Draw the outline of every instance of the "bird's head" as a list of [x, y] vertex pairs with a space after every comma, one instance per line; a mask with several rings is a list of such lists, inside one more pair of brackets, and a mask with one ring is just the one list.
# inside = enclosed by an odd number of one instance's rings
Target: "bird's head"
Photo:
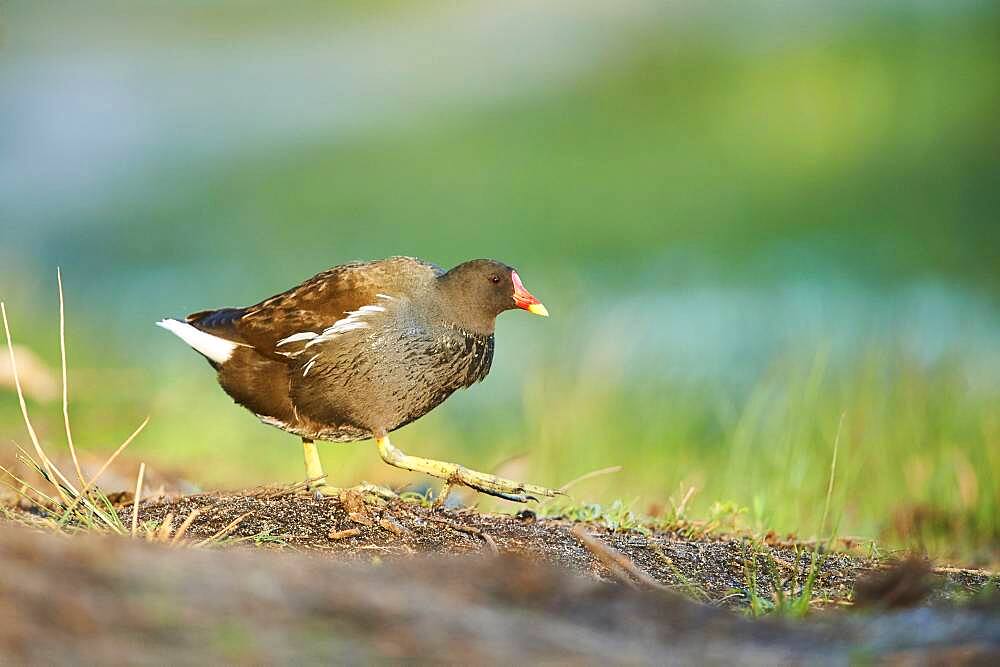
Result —
[[[519, 308], [540, 316], [548, 316], [548, 312], [544, 305], [525, 288], [516, 270], [498, 261], [486, 259], [477, 259], [460, 264], [449, 271], [441, 278], [446, 301], [451, 306], [465, 313], [471, 322], [481, 325], [489, 324], [488, 330], [492, 331], [493, 320], [504, 311]], [[483, 325], [474, 327], [483, 331]]]

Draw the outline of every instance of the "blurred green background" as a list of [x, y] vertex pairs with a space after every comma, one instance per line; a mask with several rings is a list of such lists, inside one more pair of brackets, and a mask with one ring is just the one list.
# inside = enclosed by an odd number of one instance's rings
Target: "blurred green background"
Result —
[[[512, 263], [553, 314], [547, 321], [512, 312], [500, 320], [492, 376], [394, 437], [403, 450], [557, 485], [601, 467], [623, 465], [623, 471], [576, 486], [580, 501], [629, 501], [637, 511], [669, 507], [694, 486], [689, 515], [707, 517], [717, 502], [735, 502], [747, 527], [818, 534], [838, 425], [843, 417], [828, 533], [880, 539], [885, 549], [916, 545], [969, 563], [1000, 561], [1000, 13], [992, 3], [648, 2], [356, 3], [175, 2], [4, 5], [0, 10], [0, 286], [18, 342], [58, 368], [56, 265], [65, 274], [73, 414], [78, 442], [90, 453], [107, 453], [148, 413], [153, 419], [129, 455], [209, 489], [302, 478], [298, 440], [259, 423], [220, 392], [205, 362], [152, 322], [212, 306], [247, 305], [341, 262], [407, 253], [447, 266], [482, 255]], [[333, 482], [423, 483], [381, 463], [369, 442], [320, 448]], [[45, 440], [61, 446], [60, 406], [41, 389], [28, 405]], [[25, 442], [13, 392], [0, 385], [0, 438]]]

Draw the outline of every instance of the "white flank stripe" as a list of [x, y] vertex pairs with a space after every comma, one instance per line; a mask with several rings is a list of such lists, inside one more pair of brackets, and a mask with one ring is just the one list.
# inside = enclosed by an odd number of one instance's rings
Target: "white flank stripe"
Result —
[[171, 332], [177, 336], [191, 347], [211, 360], [218, 364], [222, 364], [229, 360], [235, 350], [240, 345], [204, 332], [189, 324], [175, 319], [164, 319], [155, 324]]
[[361, 321], [355, 321], [343, 320], [324, 331], [324, 336], [330, 336], [358, 329], [370, 328], [370, 326], [367, 322]]
[[[313, 338], [305, 345], [305, 350], [314, 345], [324, 343], [341, 334], [356, 330], [372, 328], [370, 324], [363, 319], [367, 316], [386, 311], [385, 307], [377, 305], [365, 305], [354, 311], [346, 312], [347, 317], [338, 320], [325, 330], [320, 335]], [[393, 298], [380, 295], [388, 299]]]
[[319, 335], [314, 332], [308, 331], [297, 333], [277, 341], [276, 348], [293, 342], [315, 339]]
[[318, 353], [312, 357], [307, 363], [304, 368], [303, 377], [306, 377], [318, 358], [321, 356], [321, 353]]

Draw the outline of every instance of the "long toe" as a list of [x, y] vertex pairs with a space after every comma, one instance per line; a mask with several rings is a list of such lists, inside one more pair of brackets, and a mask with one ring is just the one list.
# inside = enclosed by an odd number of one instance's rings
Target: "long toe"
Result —
[[390, 489], [366, 481], [352, 487], [344, 488], [326, 484], [312, 486], [307, 490], [318, 499], [327, 497], [339, 498], [345, 491], [352, 491], [360, 493], [365, 497], [374, 497], [378, 499], [391, 500], [398, 498], [398, 495]]
[[528, 496], [534, 496], [536, 500], [540, 497], [552, 498], [561, 495], [565, 495], [565, 492], [557, 489], [553, 489], [531, 484], [522, 484], [522, 487]]
[[391, 489], [365, 481], [351, 488], [351, 489], [365, 494], [369, 494], [387, 500], [391, 500], [398, 499], [398, 494]]
[[536, 500], [540, 497], [553, 497], [559, 494], [558, 491], [535, 485], [519, 482], [474, 471], [460, 466], [455, 475], [455, 480], [480, 492], [516, 502], [527, 502], [531, 500]]
[[319, 484], [308, 487], [308, 490], [315, 498], [320, 499], [324, 497], [338, 497], [344, 489], [327, 484]]
[[486, 488], [470, 485], [470, 488], [472, 488], [478, 492], [495, 497], [514, 502], [526, 503], [531, 500], [537, 500], [537, 498], [523, 494], [506, 493]]

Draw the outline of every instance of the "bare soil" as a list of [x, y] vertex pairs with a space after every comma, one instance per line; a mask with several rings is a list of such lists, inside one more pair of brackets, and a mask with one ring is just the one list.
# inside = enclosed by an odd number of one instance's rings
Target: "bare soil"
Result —
[[[611, 531], [602, 526], [522, 515], [488, 515], [469, 510], [440, 510], [400, 501], [371, 506], [352, 493], [339, 499], [316, 499], [306, 494], [264, 489], [234, 494], [201, 494], [141, 503], [138, 518], [146, 535], [168, 521], [175, 529], [197, 510], [180, 546], [92, 535], [63, 536], [0, 523], [0, 661], [39, 663], [177, 664], [298, 662], [305, 663], [415, 662], [477, 664], [554, 662], [580, 664], [770, 664], [874, 661], [994, 665], [1000, 656], [1000, 599], [982, 595], [991, 575], [984, 572], [929, 567], [914, 560], [897, 569], [849, 552], [822, 555], [812, 595], [815, 611], [803, 620], [751, 619], [735, 608], [748, 606], [753, 590], [748, 572], [755, 572], [757, 596], [773, 600], [775, 584], [794, 596], [804, 585], [814, 549], [790, 544], [757, 544], [735, 537], [689, 539], [675, 532]], [[131, 505], [125, 505], [121, 517], [131, 522]]]
[[[633, 575], [625, 576], [601, 560], [601, 553], [587, 547], [572, 530], [577, 526], [612, 550], [619, 553], [657, 583], [718, 606], [737, 608], [750, 604], [752, 573], [758, 595], [772, 598], [777, 584], [789, 596], [802, 591], [812, 565], [813, 546], [793, 542], [769, 544], [723, 535], [691, 539], [674, 532], [612, 531], [599, 524], [578, 524], [564, 519], [542, 519], [528, 509], [517, 514], [484, 514], [474, 510], [433, 509], [410, 502], [394, 501], [379, 505], [366, 504], [353, 494], [342, 499], [323, 498], [271, 489], [261, 489], [247, 493], [193, 495], [140, 505], [139, 520], [162, 523], [169, 514], [175, 526], [197, 509], [199, 513], [186, 533], [189, 537], [208, 538], [225, 531], [230, 541], [242, 538], [258, 545], [309, 552], [348, 561], [396, 560], [419, 554], [455, 555], [484, 554], [519, 556], [568, 571], [641, 586], [642, 582]], [[820, 554], [812, 594], [814, 605], [840, 605], [851, 601], [856, 580], [883, 570], [887, 564], [846, 551]], [[932, 601], [967, 595], [984, 588], [991, 575], [982, 571], [945, 568], [928, 572], [924, 588]], [[123, 518], [131, 520], [131, 505], [123, 510]]]

